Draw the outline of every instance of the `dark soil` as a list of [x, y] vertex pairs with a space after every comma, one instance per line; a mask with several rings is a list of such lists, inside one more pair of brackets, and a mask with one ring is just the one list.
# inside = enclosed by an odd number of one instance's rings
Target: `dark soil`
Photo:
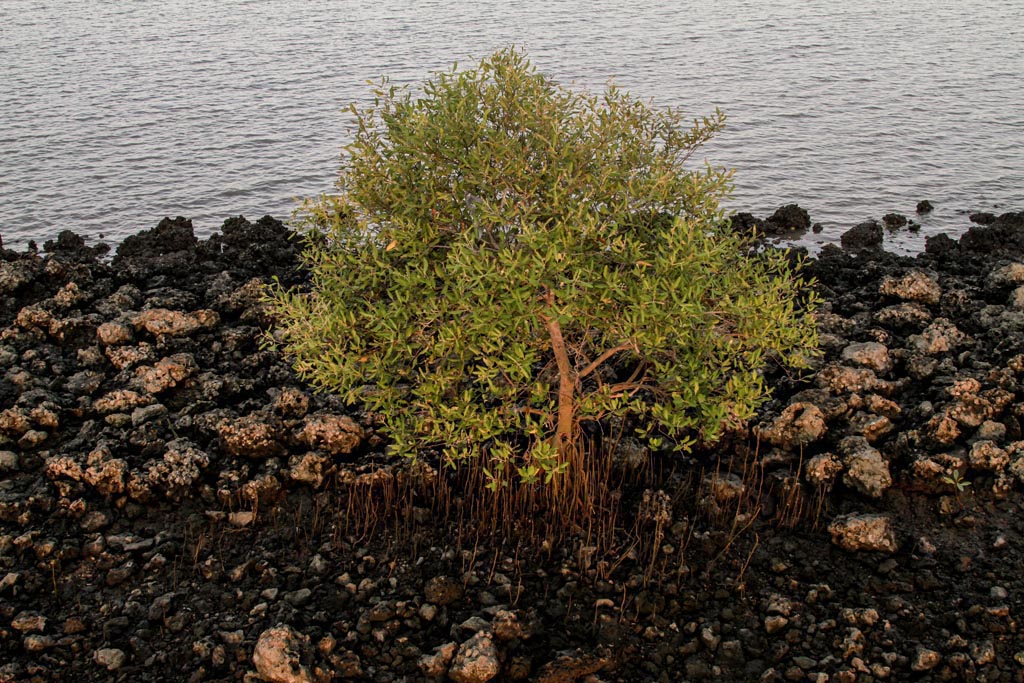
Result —
[[272, 324], [260, 297], [264, 282], [303, 283], [296, 242], [279, 221], [232, 219], [211, 239], [198, 241], [186, 219], [169, 220], [124, 242], [110, 261], [68, 232], [40, 253], [0, 252], [0, 681], [590, 681], [1024, 681], [1024, 433], [1024, 214], [1004, 214], [913, 259], [886, 254], [871, 239], [847, 239], [857, 253], [828, 247], [808, 267], [824, 300], [819, 316], [824, 355], [804, 377], [770, 371], [774, 395], [754, 425], [714, 451], [682, 460], [639, 448], [615, 467], [622, 492], [607, 499], [613, 527], [569, 530], [545, 538], [498, 534], [468, 520], [456, 484], [440, 488], [436, 471], [387, 461], [374, 418], [310, 391], [263, 341]]

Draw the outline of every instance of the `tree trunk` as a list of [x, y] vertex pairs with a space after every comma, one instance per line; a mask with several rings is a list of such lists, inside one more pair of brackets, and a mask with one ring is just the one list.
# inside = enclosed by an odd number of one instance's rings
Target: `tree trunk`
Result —
[[[566, 450], [572, 445], [574, 426], [575, 404], [575, 381], [560, 325], [556, 317], [542, 314], [542, 318], [550, 337], [552, 349], [557, 365], [559, 378], [558, 399], [558, 413], [555, 440], [560, 462], [565, 462]], [[549, 290], [544, 298], [549, 305], [554, 303], [554, 293]]]

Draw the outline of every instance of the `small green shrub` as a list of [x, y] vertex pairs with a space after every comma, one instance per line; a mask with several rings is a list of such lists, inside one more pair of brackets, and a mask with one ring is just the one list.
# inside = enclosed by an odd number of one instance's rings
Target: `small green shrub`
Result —
[[308, 202], [299, 214], [308, 239], [304, 257], [312, 275], [308, 292], [273, 288], [268, 297], [281, 324], [277, 334], [301, 376], [383, 416], [396, 453], [411, 455], [424, 448], [440, 448], [448, 465], [469, 461], [484, 468], [491, 487], [513, 479], [550, 482], [585, 452], [583, 423], [620, 418], [656, 444], [667, 438], [679, 450], [718, 439], [724, 429], [749, 419], [767, 392], [760, 373], [767, 362], [797, 363], [816, 348], [816, 331], [806, 311], [814, 296], [802, 293], [803, 282], [780, 254], [755, 255], [731, 229], [719, 202], [729, 191], [730, 173], [709, 167], [688, 171], [686, 161], [725, 124], [721, 113], [686, 124], [677, 110], [656, 110], [611, 86], [600, 96], [571, 92], [536, 71], [519, 51], [503, 49], [469, 70], [442, 72], [426, 82], [419, 97], [381, 81], [373, 107], [353, 110], [358, 126], [334, 194]]

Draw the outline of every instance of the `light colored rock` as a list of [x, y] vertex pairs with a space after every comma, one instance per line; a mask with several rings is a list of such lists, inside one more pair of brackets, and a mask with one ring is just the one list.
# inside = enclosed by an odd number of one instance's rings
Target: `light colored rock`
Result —
[[998, 472], [1004, 470], [1010, 463], [1010, 457], [1006, 450], [999, 447], [991, 441], [987, 440], [981, 440], [973, 444], [968, 459], [972, 468], [982, 470], [986, 470]]
[[837, 457], [831, 453], [824, 453], [811, 458], [804, 464], [804, 474], [807, 481], [813, 485], [822, 486], [829, 486], [833, 484], [837, 476], [842, 472], [843, 466]]
[[316, 453], [310, 452], [302, 455], [294, 455], [289, 460], [289, 475], [292, 480], [310, 485], [315, 488], [321, 485], [331, 462], [329, 457]]
[[12, 451], [0, 451], [0, 474], [18, 471], [20, 466], [18, 454]]
[[778, 417], [767, 427], [758, 429], [758, 435], [770, 443], [787, 450], [792, 450], [818, 440], [826, 433], [827, 429], [824, 415], [818, 407], [811, 403], [798, 402], [788, 405]]
[[906, 302], [882, 308], [874, 314], [874, 320], [879, 324], [891, 327], [919, 327], [925, 325], [931, 321], [932, 315], [924, 306], [915, 303]]
[[307, 419], [300, 438], [311, 448], [320, 449], [332, 455], [345, 454], [351, 453], [361, 443], [363, 436], [363, 430], [357, 423], [347, 416], [331, 415], [314, 415]]
[[41, 632], [45, 631], [47, 620], [45, 616], [36, 612], [22, 611], [15, 616], [11, 622], [11, 627], [15, 630], [24, 633]]
[[957, 420], [952, 417], [947, 409], [930, 418], [924, 426], [924, 432], [927, 438], [934, 443], [941, 446], [951, 446], [961, 434]]
[[461, 645], [449, 669], [449, 677], [456, 683], [485, 683], [496, 677], [500, 671], [500, 663], [496, 646], [492, 635], [485, 631], [479, 631]]
[[302, 663], [304, 651], [309, 645], [308, 637], [298, 633], [288, 626], [280, 624], [261, 633], [255, 647], [252, 658], [260, 677], [268, 683], [312, 683], [313, 679], [307, 667]]
[[127, 344], [131, 342], [133, 338], [132, 328], [127, 325], [115, 322], [107, 322], [98, 326], [96, 331], [98, 340], [105, 346], [118, 346]]
[[864, 437], [848, 437], [841, 442], [840, 446], [846, 471], [843, 478], [844, 483], [873, 498], [880, 498], [893, 483], [888, 464], [883, 458], [880, 452], [871, 446]]
[[864, 437], [868, 442], [873, 443], [877, 441], [883, 436], [889, 433], [895, 428], [891, 420], [884, 416], [859, 411], [850, 418], [849, 432], [850, 434]]
[[429, 678], [440, 678], [446, 674], [458, 648], [458, 646], [454, 641], [435, 647], [434, 653], [429, 655], [423, 655], [420, 659], [418, 665], [422, 673]]
[[842, 359], [863, 367], [869, 368], [879, 374], [885, 374], [891, 371], [893, 367], [893, 361], [886, 346], [876, 342], [867, 342], [863, 343], [854, 343], [847, 346], [842, 353]]
[[917, 646], [914, 655], [911, 665], [912, 671], [921, 672], [932, 669], [941, 662], [942, 656], [939, 652], [921, 646]]
[[179, 353], [162, 359], [153, 366], [142, 367], [137, 369], [133, 380], [137, 387], [149, 394], [157, 394], [174, 388], [194, 374], [198, 368], [193, 356], [187, 353]]
[[1024, 286], [1020, 286], [1013, 290], [1009, 296], [1007, 304], [1010, 308], [1017, 310], [1024, 310]]
[[232, 455], [254, 458], [266, 458], [278, 455], [283, 448], [279, 441], [277, 430], [259, 414], [252, 414], [233, 420], [223, 420], [218, 427], [218, 432], [225, 450]]
[[936, 355], [950, 352], [961, 346], [968, 341], [969, 337], [958, 329], [952, 322], [945, 318], [937, 318], [920, 335], [909, 335], [908, 340], [909, 348], [928, 355]]
[[114, 648], [103, 648], [95, 651], [93, 657], [94, 662], [99, 665], [104, 667], [109, 671], [115, 671], [121, 668], [127, 659], [126, 654], [122, 650]]
[[1014, 262], [993, 270], [989, 275], [986, 282], [987, 286], [994, 288], [1004, 287], [1019, 284], [1024, 284], [1024, 263]]
[[866, 368], [854, 368], [838, 365], [829, 365], [819, 372], [816, 379], [819, 385], [835, 394], [876, 392], [884, 395], [891, 393], [893, 386], [889, 383], [878, 379], [873, 370]]
[[154, 361], [156, 357], [155, 351], [152, 345], [144, 342], [136, 346], [112, 346], [104, 348], [104, 354], [113, 366], [119, 371], [131, 368]]
[[125, 413], [133, 411], [135, 408], [152, 404], [156, 400], [151, 396], [145, 396], [134, 391], [121, 389], [113, 391], [96, 400], [93, 404], [93, 409], [100, 414]]
[[162, 308], [156, 308], [141, 312], [132, 318], [132, 323], [137, 330], [144, 329], [154, 336], [165, 335], [174, 337], [183, 336], [188, 336], [200, 329], [213, 327], [220, 321], [217, 313], [211, 310], [202, 310], [191, 313], [170, 310]]
[[855, 551], [876, 551], [892, 553], [898, 549], [898, 541], [892, 520], [887, 514], [854, 514], [838, 516], [828, 527], [833, 542], [846, 550]]
[[171, 497], [181, 494], [200, 478], [202, 472], [209, 464], [209, 455], [196, 447], [193, 443], [185, 439], [176, 439], [167, 443], [165, 452], [162, 460], [151, 463], [147, 475], [150, 484], [164, 488]]
[[882, 295], [896, 298], [906, 301], [918, 302], [929, 305], [937, 304], [940, 300], [942, 292], [941, 288], [936, 278], [922, 271], [916, 270], [908, 273], [900, 278], [885, 276], [878, 290]]

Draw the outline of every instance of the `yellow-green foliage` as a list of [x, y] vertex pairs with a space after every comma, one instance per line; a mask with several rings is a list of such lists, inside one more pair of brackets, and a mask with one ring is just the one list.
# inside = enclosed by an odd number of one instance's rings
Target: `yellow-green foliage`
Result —
[[571, 92], [536, 71], [518, 50], [501, 50], [471, 69], [440, 73], [425, 83], [419, 96], [381, 82], [373, 108], [354, 112], [359, 127], [342, 169], [337, 193], [307, 203], [300, 215], [308, 236], [305, 257], [312, 279], [308, 292], [273, 289], [269, 297], [280, 324], [278, 336], [302, 377], [382, 415], [397, 453], [410, 455], [426, 447], [442, 448], [449, 464], [477, 457], [496, 481], [514, 470], [526, 481], [551, 477], [567, 467], [567, 451], [580, 452], [581, 422], [623, 417], [651, 439], [670, 439], [680, 449], [716, 440], [724, 427], [747, 420], [766, 393], [760, 371], [769, 359], [796, 362], [816, 346], [816, 332], [798, 299], [803, 283], [780, 255], [751, 256], [718, 204], [729, 190], [729, 173], [709, 167], [686, 168], [692, 153], [724, 126], [721, 113], [688, 123], [677, 110], [656, 110], [612, 86], [600, 96]]

